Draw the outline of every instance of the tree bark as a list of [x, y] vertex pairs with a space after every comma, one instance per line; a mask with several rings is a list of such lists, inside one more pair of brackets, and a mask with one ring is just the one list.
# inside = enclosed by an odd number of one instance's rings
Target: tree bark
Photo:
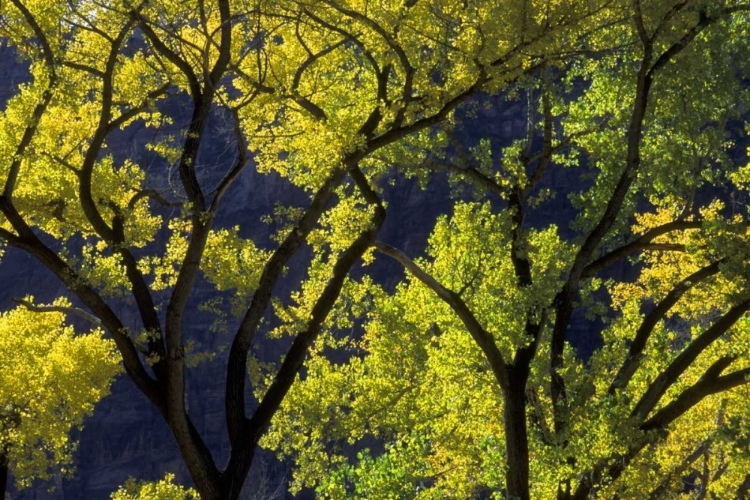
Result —
[[0, 453], [0, 499], [4, 499], [6, 495], [8, 483], [8, 461], [7, 457], [4, 453]]
[[509, 368], [509, 384], [504, 396], [504, 425], [506, 437], [506, 461], [507, 465], [506, 476], [507, 500], [530, 500], [529, 483], [529, 456], [527, 430], [525, 388], [528, 371], [515, 369]]

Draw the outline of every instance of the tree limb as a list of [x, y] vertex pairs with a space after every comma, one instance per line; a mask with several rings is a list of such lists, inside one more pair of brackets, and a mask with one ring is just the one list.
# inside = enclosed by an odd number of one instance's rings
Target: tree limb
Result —
[[720, 267], [727, 259], [723, 259], [702, 268], [680, 281], [644, 319], [631, 343], [628, 354], [608, 390], [608, 394], [614, 395], [616, 391], [624, 389], [628, 384], [640, 364], [641, 358], [647, 342], [653, 330], [657, 324], [682, 297], [687, 292], [707, 279], [719, 273]]
[[72, 307], [49, 305], [37, 305], [25, 299], [17, 297], [15, 297], [10, 300], [23, 306], [30, 311], [42, 313], [53, 312], [59, 312], [68, 315], [75, 315], [97, 326], [102, 326], [102, 321], [97, 317], [80, 308]]
[[373, 246], [381, 253], [390, 257], [398, 262], [416, 278], [432, 290], [447, 304], [452, 308], [477, 344], [483, 351], [496, 379], [503, 390], [507, 390], [509, 383], [507, 370], [505, 361], [491, 334], [484, 329], [468, 307], [458, 294], [446, 288], [433, 277], [418, 266], [402, 252], [394, 247], [381, 242], [375, 242]]

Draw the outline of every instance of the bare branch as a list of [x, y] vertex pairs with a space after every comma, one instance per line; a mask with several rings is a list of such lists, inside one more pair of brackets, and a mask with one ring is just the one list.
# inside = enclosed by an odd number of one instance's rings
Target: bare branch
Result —
[[247, 147], [244, 141], [241, 126], [239, 114], [236, 109], [231, 109], [234, 120], [234, 129], [237, 152], [237, 159], [231, 170], [223, 177], [215, 191], [214, 198], [208, 211], [215, 214], [218, 209], [220, 202], [227, 190], [240, 175], [248, 163]]

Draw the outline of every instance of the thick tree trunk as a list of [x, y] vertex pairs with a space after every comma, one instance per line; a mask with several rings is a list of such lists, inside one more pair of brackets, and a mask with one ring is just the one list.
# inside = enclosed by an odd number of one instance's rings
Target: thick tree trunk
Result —
[[8, 460], [5, 454], [0, 454], [0, 499], [4, 499], [6, 495], [8, 483]]
[[506, 439], [506, 459], [507, 465], [506, 480], [507, 496], [508, 500], [530, 500], [529, 485], [529, 456], [527, 430], [525, 388], [527, 377], [513, 369], [509, 369], [509, 385], [504, 397], [504, 424]]

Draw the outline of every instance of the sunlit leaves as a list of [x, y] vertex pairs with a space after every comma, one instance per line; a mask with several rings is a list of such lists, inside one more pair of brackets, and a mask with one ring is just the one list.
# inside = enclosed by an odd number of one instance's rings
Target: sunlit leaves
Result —
[[[83, 419], [93, 413], [94, 405], [108, 393], [113, 377], [121, 370], [113, 341], [104, 339], [101, 331], [97, 330], [81, 335], [75, 334], [73, 327], [65, 324], [64, 314], [60, 312], [33, 312], [21, 306], [0, 316], [0, 443], [19, 486], [27, 486], [35, 478], [47, 478], [55, 469], [67, 474], [72, 471], [72, 453], [76, 444], [69, 439], [70, 430], [82, 427]], [[66, 307], [71, 304], [62, 298], [53, 304], [58, 307]]]
[[111, 495], [111, 500], [198, 500], [200, 495], [192, 488], [186, 488], [181, 485], [174, 483], [174, 475], [168, 473], [163, 480], [152, 482], [138, 481], [133, 478], [129, 478], [124, 485]]

